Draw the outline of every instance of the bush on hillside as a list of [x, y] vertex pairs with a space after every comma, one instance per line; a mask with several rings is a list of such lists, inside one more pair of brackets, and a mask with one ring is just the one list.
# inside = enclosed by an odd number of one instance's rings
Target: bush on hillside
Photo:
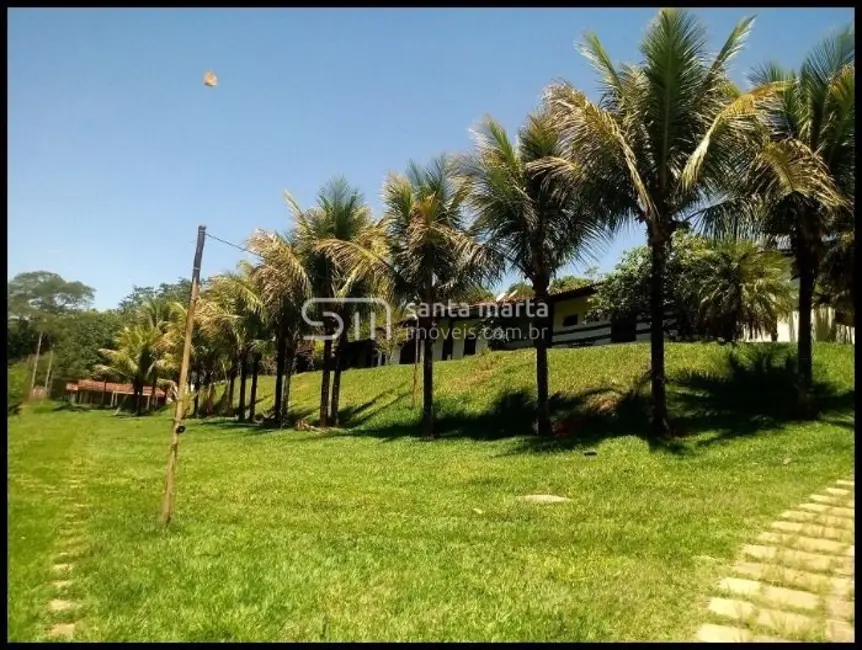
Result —
[[7, 367], [7, 416], [17, 414], [20, 410], [26, 398], [29, 381], [27, 363], [19, 363]]

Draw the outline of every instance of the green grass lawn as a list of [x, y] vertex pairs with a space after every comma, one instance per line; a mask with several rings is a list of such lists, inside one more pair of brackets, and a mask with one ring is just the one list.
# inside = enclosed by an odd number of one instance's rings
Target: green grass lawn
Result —
[[[434, 365], [441, 439], [429, 442], [416, 437], [419, 409], [411, 409], [411, 366], [348, 371], [343, 377], [344, 430], [324, 433], [242, 427], [222, 419], [190, 420], [181, 442], [175, 516], [167, 535], [157, 526], [169, 437], [169, 415], [139, 418], [38, 407], [8, 420], [9, 640], [42, 640], [49, 625], [64, 618], [77, 621], [76, 640], [524, 640], [549, 641], [689, 639], [702, 621], [708, 588], [745, 543], [781, 511], [854, 468], [853, 346], [816, 345], [815, 364], [822, 413], [818, 422], [795, 422], [785, 346], [743, 346], [742, 361], [731, 365], [729, 346], [679, 344], [667, 346], [672, 410], [681, 441], [659, 447], [646, 441], [648, 400], [634, 385], [648, 366], [649, 349], [641, 344], [551, 352], [551, 383], [555, 412], [572, 418], [574, 436], [544, 443], [528, 435], [534, 357], [531, 351], [497, 353]], [[77, 549], [68, 597], [82, 604], [76, 614], [49, 614], [46, 604], [57, 595], [51, 584], [56, 551]], [[291, 403], [296, 412], [314, 422], [319, 373], [294, 377]], [[63, 521], [76, 502], [83, 505], [79, 538], [64, 546]], [[521, 502], [517, 496], [547, 492], [571, 498], [569, 503], [540, 505]], [[271, 401], [272, 382], [266, 378], [261, 408]], [[81, 489], [70, 488], [69, 476], [81, 477]], [[595, 408], [612, 397], [610, 411]]]

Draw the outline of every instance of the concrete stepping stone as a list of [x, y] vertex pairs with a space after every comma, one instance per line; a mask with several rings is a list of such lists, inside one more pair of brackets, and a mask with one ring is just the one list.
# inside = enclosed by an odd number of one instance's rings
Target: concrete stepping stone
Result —
[[53, 565], [52, 569], [54, 573], [66, 573], [72, 571], [73, 565], [68, 563], [59, 563]]
[[761, 609], [749, 602], [722, 598], [712, 598], [709, 604], [709, 611], [718, 616], [745, 623], [752, 621], [762, 627], [767, 627], [783, 633], [795, 634], [809, 632], [817, 628], [817, 621], [809, 616], [769, 609]]
[[855, 557], [855, 545], [852, 545], [848, 547], [849, 548], [845, 551], [845, 555], [856, 558]]
[[783, 639], [774, 638], [755, 635], [750, 631], [740, 628], [721, 625], [709, 624], [704, 624], [699, 629], [697, 635], [697, 640], [703, 642], [783, 642]]
[[795, 533], [807, 537], [827, 539], [850, 542], [853, 538], [853, 534], [852, 530], [841, 528], [836, 528], [814, 524], [808, 524], [800, 522], [780, 521], [776, 521], [771, 524], [772, 528], [788, 533]]
[[535, 495], [528, 495], [519, 497], [520, 500], [537, 503], [559, 503], [572, 501], [570, 499], [556, 495], [546, 494], [539, 494]]
[[75, 623], [59, 623], [52, 626], [48, 632], [48, 636], [54, 638], [69, 638], [74, 635], [75, 627]]
[[833, 495], [827, 495], [813, 494], [808, 497], [812, 502], [835, 506], [844, 506], [846, 499], [840, 498]]
[[840, 529], [844, 529], [853, 532], [853, 528], [854, 520], [843, 517], [835, 517], [824, 514], [820, 514], [813, 512], [797, 510], [786, 511], [780, 515], [780, 519], [795, 521], [810, 522], [817, 525], [821, 525]]
[[52, 586], [56, 589], [61, 590], [65, 589], [72, 585], [73, 581], [69, 580], [57, 580], [52, 582]]
[[762, 560], [769, 560], [793, 568], [798, 568], [813, 571], [829, 572], [837, 562], [835, 556], [827, 556], [799, 550], [780, 549], [772, 546], [752, 545], [744, 545], [743, 554]]
[[855, 633], [853, 625], [843, 621], [828, 620], [826, 624], [826, 635], [831, 641], [840, 642], [855, 642]]
[[52, 612], [62, 612], [71, 610], [76, 608], [77, 604], [71, 601], [59, 599], [52, 599], [49, 604], [49, 610]]
[[833, 569], [836, 574], [846, 576], [855, 576], [855, 557], [846, 557]]
[[746, 562], [738, 562], [731, 569], [736, 573], [757, 579], [767, 584], [775, 582], [816, 593], [829, 593], [836, 597], [845, 598], [853, 591], [853, 581], [845, 578], [832, 577], [827, 575], [803, 571], [772, 564], [765, 564]]
[[854, 488], [855, 486], [854, 480], [850, 480], [840, 479], [836, 481], [836, 484], [849, 487]]
[[852, 491], [842, 488], [827, 487], [825, 491], [831, 495], [837, 496], [839, 497], [844, 496], [848, 496], [852, 495]]
[[855, 608], [854, 603], [834, 597], [826, 598], [826, 610], [829, 616], [835, 619], [840, 619], [847, 620], [852, 622], [854, 617], [854, 612]]
[[757, 541], [766, 543], [785, 546], [816, 553], [844, 554], [848, 547], [847, 543], [830, 540], [797, 535], [791, 535], [774, 532], [764, 532], [758, 535]]
[[844, 517], [852, 520], [855, 519], [855, 512], [854, 508], [832, 506], [821, 503], [806, 503], [799, 506], [802, 509], [829, 515], [835, 517]]
[[742, 596], [755, 598], [773, 607], [781, 608], [787, 606], [798, 609], [814, 610], [819, 606], [820, 598], [810, 592], [765, 585], [758, 581], [735, 578], [724, 578], [719, 583], [719, 588], [736, 596]]

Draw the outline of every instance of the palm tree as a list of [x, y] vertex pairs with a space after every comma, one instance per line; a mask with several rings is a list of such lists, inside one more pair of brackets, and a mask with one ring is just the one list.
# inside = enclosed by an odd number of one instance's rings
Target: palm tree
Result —
[[143, 415], [143, 389], [150, 377], [154, 377], [158, 371], [166, 369], [165, 361], [160, 359], [156, 348], [159, 341], [158, 331], [139, 324], [124, 327], [117, 336], [114, 349], [100, 349], [100, 353], [107, 359], [108, 363], [96, 365], [95, 371], [103, 376], [110, 375], [123, 377], [133, 384], [136, 415]]
[[754, 117], [760, 102], [778, 89], [772, 85], [741, 93], [729, 80], [726, 64], [741, 50], [754, 18], [743, 19], [733, 30], [716, 55], [708, 56], [706, 32], [695, 16], [684, 10], [662, 9], [650, 25], [640, 46], [642, 64], [615, 66], [596, 35], [588, 34], [581, 50], [601, 75], [601, 98], [597, 104], [567, 83], [553, 84], [546, 92], [546, 100], [556, 119], [568, 154], [548, 161], [547, 170], [577, 186], [580, 197], [604, 214], [645, 224], [651, 255], [651, 369], [654, 435], [664, 437], [668, 432], [664, 360], [664, 334], [665, 300], [663, 286], [669, 243], [673, 232], [688, 219], [695, 218], [708, 201], [726, 193], [747, 166], [757, 130]]
[[844, 312], [853, 315], [855, 302], [855, 226], [853, 213], [849, 211], [842, 211], [833, 222], [833, 231], [825, 240], [820, 272], [818, 278], [820, 303], [831, 305]]
[[851, 223], [855, 200], [855, 33], [849, 26], [825, 39], [807, 55], [798, 73], [769, 64], [756, 69], [751, 76], [752, 83], [782, 83], [786, 89], [766, 104], [764, 115], [769, 134], [763, 155], [775, 161], [771, 167], [775, 181], [761, 189], [765, 214], [761, 226], [768, 237], [790, 242], [799, 279], [799, 301], [798, 366], [804, 398], [812, 383], [812, 311], [817, 277], [823, 268], [836, 270], [835, 262], [850, 261], [846, 255], [852, 245], [852, 235], [847, 238], [847, 224]]
[[492, 266], [486, 263], [485, 251], [465, 229], [462, 208], [467, 195], [467, 186], [459, 180], [455, 160], [443, 156], [424, 168], [411, 161], [405, 175], [392, 174], [386, 179], [383, 189], [384, 214], [380, 221], [368, 226], [351, 241], [329, 239], [318, 242], [318, 249], [326, 253], [342, 269], [352, 269], [353, 276], [371, 282], [380, 295], [386, 295], [394, 304], [420, 303], [418, 336], [424, 341], [423, 370], [423, 434], [435, 437], [433, 425], [433, 305], [437, 302], [459, 294], [486, 279]]
[[169, 339], [169, 330], [175, 321], [176, 309], [174, 304], [161, 298], [148, 297], [138, 311], [137, 318], [143, 328], [152, 331], [154, 339], [153, 353], [162, 363], [153, 365], [150, 408], [154, 411], [156, 404], [156, 391], [159, 379], [159, 368], [173, 367], [174, 359], [170, 354], [171, 343]]
[[[247, 373], [250, 359], [259, 345], [259, 340], [265, 336], [263, 317], [264, 306], [253, 278], [254, 269], [247, 261], [238, 263], [238, 271], [215, 276], [212, 280], [202, 302], [201, 313], [204, 331], [217, 336], [221, 335], [227, 343], [226, 348], [233, 367], [238, 368], [240, 376], [240, 393], [237, 414], [240, 421], [245, 421], [246, 406], [245, 401]], [[233, 386], [232, 381], [228, 391], [228, 403], [231, 410], [233, 406]]]
[[782, 254], [773, 250], [762, 250], [754, 241], [720, 241], [698, 250], [688, 269], [687, 276], [682, 283], [680, 299], [691, 305], [695, 318], [697, 331], [713, 337], [731, 341], [742, 339], [745, 334], [757, 335], [774, 332], [778, 320], [792, 311], [794, 292], [790, 277], [788, 262]]
[[[276, 383], [274, 412], [277, 423], [282, 424], [287, 410], [290, 376], [293, 369], [296, 347], [307, 327], [301, 312], [303, 304], [312, 295], [310, 279], [298, 255], [295, 243], [287, 236], [277, 233], [258, 230], [251, 235], [247, 243], [248, 248], [258, 256], [262, 262], [254, 267], [251, 276], [262, 304], [264, 322], [274, 336], [276, 351]], [[265, 344], [261, 342], [258, 351]]]
[[[362, 194], [357, 188], [350, 186], [344, 177], [334, 177], [318, 192], [317, 205], [310, 209], [303, 211], [290, 195], [285, 196], [295, 221], [293, 237], [297, 253], [308, 274], [314, 298], [333, 298], [360, 297], [364, 295], [364, 288], [348, 268], [339, 267], [330, 256], [318, 248], [318, 243], [325, 240], [354, 241], [359, 234], [371, 224], [371, 214]], [[324, 342], [320, 403], [320, 427], [338, 423], [338, 407], [340, 392], [340, 380], [344, 353], [347, 343], [347, 327], [343, 329], [338, 339], [335, 358], [331, 355], [335, 323], [327, 317], [324, 321], [324, 332], [327, 336]], [[348, 323], [354, 311], [350, 303], [325, 305], [325, 310], [335, 312], [342, 318], [342, 322]], [[334, 369], [334, 378], [330, 397], [330, 373]]]
[[538, 398], [538, 415], [537, 430], [540, 435], [551, 435], [551, 426], [549, 406], [548, 350], [552, 329], [548, 303], [549, 289], [552, 279], [559, 270], [588, 251], [607, 231], [595, 212], [585, 212], [576, 200], [577, 194], [555, 186], [555, 177], [544, 167], [536, 167], [533, 163], [562, 155], [560, 137], [547, 112], [530, 115], [514, 144], [501, 125], [488, 117], [476, 135], [476, 151], [464, 159], [463, 171], [471, 186], [469, 202], [477, 217], [474, 225], [484, 236], [485, 245], [500, 259], [531, 282], [525, 293], [537, 299], [532, 323], [540, 334], [533, 342], [536, 349], [536, 378]]

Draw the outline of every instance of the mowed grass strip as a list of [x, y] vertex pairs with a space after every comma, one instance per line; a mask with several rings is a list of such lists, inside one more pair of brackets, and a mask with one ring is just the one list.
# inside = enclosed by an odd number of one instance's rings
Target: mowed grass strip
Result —
[[[797, 422], [790, 411], [784, 346], [745, 347], [735, 366], [728, 346], [669, 344], [672, 409], [683, 440], [670, 448], [646, 441], [648, 398], [632, 388], [648, 367], [649, 350], [643, 344], [551, 352], [551, 388], [558, 413], [572, 421], [573, 437], [550, 444], [528, 435], [534, 357], [532, 352], [495, 353], [434, 366], [441, 440], [427, 442], [417, 438], [419, 411], [410, 409], [412, 366], [347, 371], [343, 378], [344, 429], [326, 434], [239, 426], [224, 419], [190, 420], [181, 441], [174, 522], [167, 534], [157, 526], [169, 436], [169, 417], [112, 417], [111, 411], [30, 413], [9, 420], [9, 639], [44, 639], [55, 540], [62, 523], [61, 493], [46, 497], [37, 485], [64, 486], [64, 475], [76, 464], [88, 505], [82, 556], [75, 559], [76, 640], [657, 640], [694, 638], [710, 588], [754, 534], [811, 492], [853, 471], [853, 348], [818, 344], [814, 354], [823, 414], [816, 422]], [[313, 421], [320, 375], [312, 372], [293, 378], [292, 408]], [[572, 501], [538, 505], [517, 499], [525, 494], [557, 494]], [[590, 406], [610, 396], [615, 410], [609, 414]], [[265, 409], [273, 382], [261, 381]]]

